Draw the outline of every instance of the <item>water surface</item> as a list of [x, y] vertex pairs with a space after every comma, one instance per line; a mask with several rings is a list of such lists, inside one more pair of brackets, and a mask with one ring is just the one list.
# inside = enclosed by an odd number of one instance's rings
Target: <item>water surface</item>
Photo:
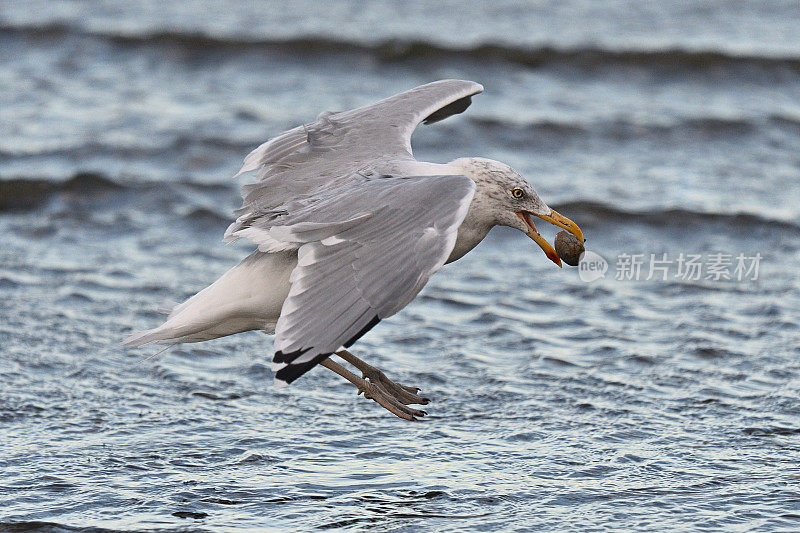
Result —
[[[653, 8], [634, 2], [571, 1], [408, 7], [396, 2], [338, 2], [319, 15], [310, 1], [280, 7], [215, 3], [24, 2], [0, 7], [0, 429], [0, 528], [108, 529], [227, 530], [342, 528], [389, 530], [796, 530], [800, 519], [800, 377], [798, 265], [800, 254], [800, 25], [795, 3], [664, 2]], [[499, 229], [464, 259], [442, 269], [413, 303], [364, 337], [353, 350], [402, 382], [420, 386], [432, 400], [425, 421], [411, 424], [394, 419], [332, 373], [319, 367], [285, 391], [272, 388], [270, 338], [256, 332], [173, 349], [142, 363], [154, 350], [123, 351], [117, 343], [127, 332], [159, 324], [158, 308], [194, 294], [247, 254], [248, 246], [225, 246], [219, 241], [240, 198], [233, 176], [247, 152], [271, 135], [314, 118], [322, 110], [355, 107], [428, 81], [450, 77], [476, 79], [487, 89], [465, 114], [417, 131], [413, 143], [419, 159], [443, 162], [471, 154], [504, 160], [524, 173], [548, 203], [581, 225], [592, 249], [611, 263], [605, 279], [583, 283], [575, 269], [556, 269], [524, 235]], [[671, 263], [668, 279], [616, 280], [619, 254], [678, 258], [680, 254], [762, 255], [758, 279], [682, 279]]]

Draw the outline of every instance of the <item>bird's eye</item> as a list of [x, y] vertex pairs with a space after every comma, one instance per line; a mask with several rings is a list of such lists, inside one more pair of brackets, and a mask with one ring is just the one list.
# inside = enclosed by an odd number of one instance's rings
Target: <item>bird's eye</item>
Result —
[[520, 188], [513, 188], [511, 192], [512, 196], [516, 199], [522, 199], [525, 195], [524, 191]]

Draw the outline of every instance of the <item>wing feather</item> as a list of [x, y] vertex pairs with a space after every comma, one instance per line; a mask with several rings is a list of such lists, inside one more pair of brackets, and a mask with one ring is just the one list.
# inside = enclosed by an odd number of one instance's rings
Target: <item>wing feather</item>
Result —
[[439, 80], [398, 94], [369, 105], [343, 112], [325, 112], [318, 116], [315, 122], [289, 130], [264, 143], [247, 155], [238, 175], [255, 170], [257, 182], [242, 187], [243, 203], [237, 214], [238, 218], [225, 232], [225, 241], [234, 241], [243, 237], [259, 245], [262, 252], [286, 249], [261, 232], [248, 230], [259, 217], [273, 216], [274, 211], [288, 210], [290, 203], [300, 201], [363, 179], [359, 171], [376, 167], [380, 169], [393, 161], [413, 161], [410, 137], [420, 122], [432, 123], [464, 111], [469, 105], [472, 96], [484, 90], [480, 84], [463, 80]]
[[[475, 189], [474, 182], [464, 175], [415, 177], [384, 177], [340, 191], [340, 197], [333, 196], [316, 204], [314, 209], [294, 218], [289, 216], [276, 234], [285, 238], [299, 239], [298, 264], [290, 277], [291, 288], [276, 326], [274, 366], [277, 380], [289, 383], [342, 346], [351, 344], [379, 321], [399, 311], [413, 299], [434, 272], [442, 266], [453, 247], [458, 228], [465, 217]], [[368, 213], [351, 226], [340, 229], [341, 209]], [[330, 219], [329, 232], [320, 227], [310, 240], [311, 234], [293, 231], [293, 226], [312, 223], [323, 227]]]

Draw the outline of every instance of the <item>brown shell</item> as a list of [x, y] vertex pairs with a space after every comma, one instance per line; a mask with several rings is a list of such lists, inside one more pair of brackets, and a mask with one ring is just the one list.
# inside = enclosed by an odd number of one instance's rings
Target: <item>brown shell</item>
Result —
[[554, 247], [557, 253], [563, 262], [571, 266], [578, 266], [581, 254], [585, 251], [584, 245], [576, 237], [570, 233], [562, 230], [555, 236]]

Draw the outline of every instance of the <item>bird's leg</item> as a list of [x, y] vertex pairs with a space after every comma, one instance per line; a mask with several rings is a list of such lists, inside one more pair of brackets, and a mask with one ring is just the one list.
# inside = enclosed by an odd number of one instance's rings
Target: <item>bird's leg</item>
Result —
[[320, 365], [330, 369], [346, 379], [356, 386], [359, 394], [363, 392], [366, 398], [371, 399], [392, 413], [400, 418], [411, 421], [416, 420], [415, 416], [424, 416], [426, 413], [424, 411], [413, 409], [402, 403], [388, 392], [379, 384], [375, 383], [371, 383], [365, 379], [359, 377], [329, 358], [320, 363]]
[[415, 387], [411, 387], [396, 383], [390, 380], [383, 372], [360, 359], [348, 351], [343, 349], [335, 353], [340, 357], [361, 371], [363, 379], [368, 379], [371, 383], [378, 384], [403, 404], [419, 404], [424, 405], [429, 403], [428, 399], [421, 397], [417, 394], [420, 389]]

